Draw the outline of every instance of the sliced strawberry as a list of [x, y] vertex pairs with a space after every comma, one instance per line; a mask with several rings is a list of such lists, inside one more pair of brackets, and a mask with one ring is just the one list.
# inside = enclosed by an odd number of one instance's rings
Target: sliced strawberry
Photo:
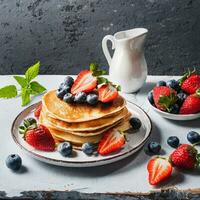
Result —
[[34, 115], [38, 120], [42, 109], [42, 104], [39, 104], [36, 108], [34, 112]]
[[98, 89], [99, 99], [100, 101], [104, 103], [113, 101], [115, 99], [118, 97], [118, 92], [116, 88], [110, 84], [106, 84], [108, 85], [103, 85]]
[[110, 153], [114, 152], [121, 149], [124, 146], [125, 142], [125, 138], [123, 134], [122, 134], [118, 131], [114, 129], [111, 129], [105, 133], [98, 146], [98, 153], [101, 155], [106, 155]]
[[71, 91], [72, 94], [75, 94], [79, 92], [90, 92], [94, 90], [96, 88], [97, 84], [97, 78], [94, 76], [93, 76], [91, 71], [89, 70], [84, 70], [80, 72], [77, 77], [72, 86]]
[[50, 132], [45, 126], [41, 125], [38, 126], [40, 127], [33, 129], [31, 129], [27, 130], [24, 136], [25, 141], [36, 149], [38, 150], [45, 151], [54, 151], [55, 149], [55, 142]]
[[149, 183], [152, 185], [156, 185], [170, 176], [172, 172], [172, 167], [171, 163], [167, 160], [163, 158], [157, 157], [152, 159], [148, 162], [147, 169], [149, 173]]

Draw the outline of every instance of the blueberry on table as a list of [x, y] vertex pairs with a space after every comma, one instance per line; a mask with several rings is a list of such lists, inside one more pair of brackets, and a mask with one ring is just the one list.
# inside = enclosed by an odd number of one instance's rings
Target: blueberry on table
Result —
[[196, 143], [200, 142], [200, 134], [194, 131], [190, 131], [189, 133], [188, 131], [187, 137], [188, 141], [193, 144]]
[[137, 117], [132, 117], [129, 121], [129, 122], [134, 130], [136, 130], [140, 129], [140, 128], [142, 124], [140, 120], [141, 119], [135, 118]]
[[172, 147], [175, 148], [177, 148], [179, 146], [179, 142], [180, 142], [178, 137], [176, 136], [170, 136], [167, 140], [167, 144]]
[[16, 154], [13, 154], [9, 155], [6, 159], [6, 166], [10, 169], [14, 171], [16, 171], [20, 169], [22, 165], [22, 160], [20, 156]]
[[65, 90], [61, 89], [58, 89], [56, 92], [56, 94], [59, 99], [63, 99], [64, 95], [66, 94]]
[[181, 88], [178, 81], [177, 81], [173, 79], [173, 80], [166, 81], [168, 82], [166, 83], [168, 87], [169, 87], [177, 91], [178, 92]]
[[70, 87], [71, 88], [74, 82], [74, 80], [71, 76], [67, 76], [66, 78], [65, 76], [64, 83], [64, 84]]
[[182, 104], [186, 98], [187, 96], [187, 94], [183, 92], [181, 92], [177, 94], [177, 99], [178, 97], [177, 102], [179, 105], [183, 105]]
[[152, 106], [153, 105], [154, 105], [153, 92], [154, 91], [150, 91], [148, 94], [148, 99]]
[[81, 148], [83, 152], [87, 155], [92, 155], [93, 151], [94, 151], [94, 147], [93, 144], [89, 143], [85, 143], [81, 146], [83, 147]]
[[158, 82], [157, 82], [156, 86], [159, 86], [157, 87], [162, 86], [166, 86], [166, 82], [164, 81], [160, 81]]
[[60, 144], [59, 144], [58, 148], [58, 152], [64, 157], [67, 157], [71, 155], [72, 153], [72, 146], [70, 142], [64, 142]]
[[97, 104], [98, 102], [98, 95], [96, 94], [89, 94], [88, 93], [87, 98], [86, 100], [88, 104], [93, 105]]
[[180, 108], [178, 104], [173, 104], [171, 107], [171, 113], [174, 114], [178, 114], [179, 112], [179, 110]]
[[161, 145], [159, 143], [155, 142], [151, 142], [148, 144], [148, 148], [149, 152], [156, 154], [158, 154], [159, 153], [161, 149]]
[[63, 98], [63, 101], [67, 102], [65, 103], [70, 103], [74, 102], [74, 96], [70, 93], [66, 93]]
[[87, 94], [84, 92], [78, 92], [75, 96], [74, 101], [78, 103], [85, 103], [87, 98]]

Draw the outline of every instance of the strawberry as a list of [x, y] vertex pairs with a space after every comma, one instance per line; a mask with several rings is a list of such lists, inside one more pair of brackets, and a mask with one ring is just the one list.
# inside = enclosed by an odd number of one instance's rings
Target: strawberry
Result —
[[34, 112], [34, 115], [38, 120], [42, 109], [42, 104], [39, 104], [36, 108]]
[[200, 112], [200, 90], [199, 88], [196, 92], [196, 94], [189, 95], [185, 100], [180, 108], [180, 109], [179, 113], [182, 114], [192, 114]]
[[114, 152], [121, 149], [124, 146], [125, 142], [125, 136], [121, 133], [118, 131], [114, 129], [111, 129], [105, 133], [100, 141], [98, 146], [98, 150], [97, 150], [100, 155], [106, 155], [110, 153]]
[[188, 144], [182, 144], [171, 154], [169, 159], [171, 163], [175, 166], [179, 168], [187, 169], [191, 169], [195, 168], [195, 167], [198, 163], [198, 161], [200, 157], [196, 149], [192, 146]]
[[79, 92], [90, 92], [94, 90], [97, 86], [97, 79], [90, 70], [84, 70], [80, 72], [77, 77], [73, 84], [71, 89], [71, 93], [74, 95]]
[[104, 84], [106, 85], [102, 85], [99, 89], [98, 87], [99, 100], [104, 103], [110, 102], [112, 101], [118, 97], [118, 93], [117, 88], [110, 84]]
[[158, 86], [153, 89], [153, 96], [154, 102], [157, 108], [161, 110], [170, 112], [170, 107], [176, 102], [177, 98], [177, 94], [175, 90], [166, 86]]
[[166, 179], [171, 175], [172, 171], [172, 166], [170, 162], [164, 158], [159, 157], [155, 157], [148, 162], [147, 169], [149, 173], [149, 183], [152, 185], [156, 185], [162, 181]]
[[55, 149], [55, 142], [50, 132], [45, 126], [41, 125], [39, 125], [39, 127], [32, 129], [27, 129], [27, 130], [24, 135], [24, 138], [27, 143], [35, 148], [35, 149], [43, 151], [54, 151]]

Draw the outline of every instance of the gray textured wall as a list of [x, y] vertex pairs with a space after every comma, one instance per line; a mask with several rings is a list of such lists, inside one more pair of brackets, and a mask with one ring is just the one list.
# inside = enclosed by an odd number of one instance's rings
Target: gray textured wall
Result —
[[101, 49], [101, 41], [104, 35], [108, 34], [112, 34], [120, 30], [129, 29], [135, 27], [145, 27], [149, 29], [149, 33], [146, 43], [146, 57], [149, 69], [149, 74], [181, 74], [184, 70], [191, 66], [195, 66], [200, 70], [200, 0], [0, 0], [0, 74], [4, 74], [23, 73], [28, 65], [33, 64], [36, 60], [40, 60], [42, 64], [42, 73], [55, 74], [74, 74], [86, 66], [93, 60], [106, 67], [107, 63]]

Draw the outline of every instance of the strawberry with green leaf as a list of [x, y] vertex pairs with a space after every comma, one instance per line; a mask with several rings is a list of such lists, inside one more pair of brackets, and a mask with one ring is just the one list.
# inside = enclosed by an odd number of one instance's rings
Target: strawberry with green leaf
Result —
[[45, 87], [40, 84], [36, 81], [33, 81], [39, 73], [40, 62], [37, 62], [37, 63], [30, 67], [28, 69], [25, 74], [25, 76], [14, 76], [14, 78], [21, 87], [20, 93], [19, 94], [15, 85], [11, 85], [0, 88], [0, 98], [12, 98], [17, 96], [17, 95], [21, 95], [22, 102], [22, 106], [23, 106], [27, 105], [30, 101], [31, 95], [37, 95], [43, 93], [46, 89]]

